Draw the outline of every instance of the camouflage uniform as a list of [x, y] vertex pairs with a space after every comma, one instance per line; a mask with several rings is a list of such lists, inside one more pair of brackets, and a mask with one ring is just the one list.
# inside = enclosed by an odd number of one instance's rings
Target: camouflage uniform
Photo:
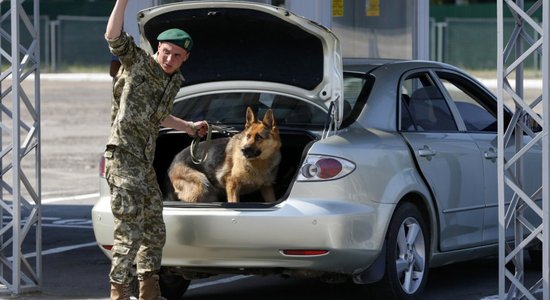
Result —
[[177, 72], [171, 75], [165, 74], [155, 58], [137, 46], [128, 34], [124, 33], [119, 37], [108, 41], [111, 52], [120, 59], [122, 66], [115, 81], [113, 91], [110, 135], [104, 155], [106, 159], [106, 177], [111, 190], [111, 206], [115, 221], [112, 268], [110, 274], [111, 282], [122, 284], [129, 283], [132, 278], [129, 272], [136, 261], [138, 277], [142, 279], [158, 272], [160, 268], [162, 251], [166, 238], [164, 222], [162, 216], [162, 196], [156, 179], [156, 175], [152, 164], [154, 156], [156, 140], [161, 121], [165, 119], [172, 110], [174, 98], [182, 83], [181, 73]]

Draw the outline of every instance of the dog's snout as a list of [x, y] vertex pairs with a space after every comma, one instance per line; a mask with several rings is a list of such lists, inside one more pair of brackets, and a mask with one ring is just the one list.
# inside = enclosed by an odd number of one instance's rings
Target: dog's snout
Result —
[[244, 147], [246, 148], [242, 148], [241, 150], [244, 156], [248, 159], [257, 157], [261, 154], [261, 150], [257, 148], [253, 147]]

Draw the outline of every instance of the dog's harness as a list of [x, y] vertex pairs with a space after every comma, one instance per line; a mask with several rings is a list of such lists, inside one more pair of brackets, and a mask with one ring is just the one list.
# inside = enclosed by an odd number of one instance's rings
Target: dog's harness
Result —
[[[197, 133], [191, 143], [190, 150], [191, 159], [194, 164], [202, 164], [207, 159], [208, 155], [208, 151], [211, 145], [211, 141], [212, 129], [222, 133], [227, 136], [231, 135], [228, 130], [228, 128], [220, 126], [212, 125], [205, 121], [207, 128], [207, 132], [203, 154], [199, 156], [196, 154], [198, 149], [197, 148], [201, 138]], [[194, 123], [191, 123], [194, 131], [197, 132], [194, 127]]]

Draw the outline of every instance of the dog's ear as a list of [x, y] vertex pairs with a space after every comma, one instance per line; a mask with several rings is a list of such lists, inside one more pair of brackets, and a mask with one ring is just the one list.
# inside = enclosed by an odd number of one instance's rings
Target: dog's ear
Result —
[[265, 114], [262, 122], [266, 127], [271, 128], [275, 126], [275, 121], [272, 109], [268, 109]]
[[251, 107], [247, 107], [246, 114], [246, 121], [245, 128], [247, 128], [251, 126], [255, 121], [256, 123], [256, 117], [254, 114], [254, 112]]

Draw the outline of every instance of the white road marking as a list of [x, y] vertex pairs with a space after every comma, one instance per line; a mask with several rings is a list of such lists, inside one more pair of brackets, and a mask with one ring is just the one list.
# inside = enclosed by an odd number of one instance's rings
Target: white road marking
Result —
[[89, 219], [61, 219], [52, 222], [53, 225], [87, 225], [91, 226], [92, 225], [92, 221]]
[[76, 200], [81, 200], [99, 197], [99, 193], [94, 193], [90, 194], [87, 194], [71, 196], [50, 198], [42, 200], [42, 204], [48, 204], [58, 202]]
[[[92, 229], [91, 225], [86, 226], [87, 224], [91, 224], [91, 220], [83, 219], [72, 219], [64, 220], [58, 217], [42, 217], [42, 221], [53, 221], [53, 224], [42, 224], [43, 227], [54, 227], [75, 228], [79, 228]], [[94, 241], [89, 243], [60, 247], [42, 251], [42, 255], [56, 254], [86, 247], [97, 246], [97, 242]], [[63, 201], [76, 200], [89, 199], [95, 197], [99, 197], [99, 193], [95, 193], [91, 194], [87, 194], [64, 197], [51, 198], [43, 200], [42, 203], [43, 204], [58, 202]], [[27, 258], [36, 256], [36, 252], [25, 254], [23, 255]], [[8, 217], [11, 219], [11, 216], [3, 216], [5, 220]], [[12, 260], [12, 257], [8, 258]]]
[[[90, 242], [90, 243], [75, 245], [61, 247], [49, 249], [49, 250], [42, 251], [42, 255], [56, 254], [59, 253], [70, 251], [77, 249], [94, 246], [97, 246], [97, 242]], [[30, 253], [24, 254], [24, 257], [27, 258], [35, 257], [37, 252], [34, 252]], [[12, 256], [7, 259], [12, 260]]]
[[44, 224], [43, 222], [42, 227], [60, 228], [65, 228], [82, 229], [92, 229], [94, 228], [90, 225], [88, 226], [82, 225], [64, 225], [48, 224]]
[[209, 286], [228, 283], [248, 278], [254, 276], [252, 275], [236, 275], [238, 276], [234, 276], [217, 280], [213, 281], [206, 282], [194, 284], [191, 284], [188, 289], [189, 290]]

